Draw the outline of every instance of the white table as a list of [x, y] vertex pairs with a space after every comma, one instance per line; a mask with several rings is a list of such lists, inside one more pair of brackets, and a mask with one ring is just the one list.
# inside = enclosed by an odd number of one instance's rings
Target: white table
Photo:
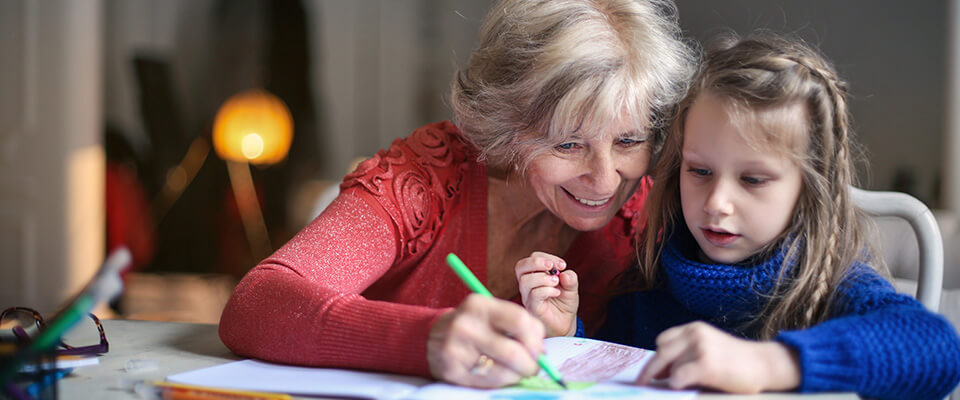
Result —
[[[61, 399], [139, 399], [136, 395], [125, 388], [124, 380], [164, 380], [168, 375], [216, 365], [241, 359], [230, 352], [219, 340], [216, 325], [122, 320], [104, 320], [103, 324], [110, 347], [109, 352], [101, 357], [99, 365], [78, 368], [68, 377], [60, 381], [58, 389]], [[766, 394], [755, 396], [740, 396], [716, 394], [702, 394], [700, 398], [713, 399], [822, 399], [858, 399], [853, 393], [807, 395], [787, 394]], [[151, 360], [157, 363], [158, 369], [134, 373], [124, 372], [125, 363], [130, 359]], [[98, 338], [83, 334], [74, 334], [67, 339], [79, 344], [88, 342], [93, 344]]]

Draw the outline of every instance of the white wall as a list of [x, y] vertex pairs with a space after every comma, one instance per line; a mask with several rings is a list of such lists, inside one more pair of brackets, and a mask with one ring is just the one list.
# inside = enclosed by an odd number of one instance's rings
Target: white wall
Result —
[[463, 0], [359, 0], [347, 2], [335, 0], [306, 1], [312, 28], [313, 63], [314, 67], [313, 84], [318, 107], [327, 107], [316, 114], [329, 119], [320, 123], [326, 127], [318, 153], [324, 158], [325, 178], [338, 180], [352, 158], [371, 155], [391, 142], [395, 138], [405, 136], [422, 124], [451, 118], [445, 102], [455, 63], [463, 64], [473, 46], [480, 21], [488, 6], [488, 2]]
[[0, 100], [0, 239], [0, 307], [19, 305], [33, 307], [43, 311], [53, 311], [88, 281], [102, 260], [104, 241], [104, 157], [100, 142], [102, 130], [101, 5], [100, 0], [53, 0], [40, 2], [28, 0], [0, 0]]

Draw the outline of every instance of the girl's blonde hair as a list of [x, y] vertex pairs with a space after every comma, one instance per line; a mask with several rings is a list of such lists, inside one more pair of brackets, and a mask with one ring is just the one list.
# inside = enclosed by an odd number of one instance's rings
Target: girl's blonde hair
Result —
[[672, 108], [682, 97], [695, 70], [696, 52], [682, 38], [675, 5], [669, 0], [502, 0], [492, 5], [481, 26], [478, 48], [471, 54], [468, 64], [456, 74], [451, 87], [451, 103], [455, 122], [467, 139], [480, 149], [482, 158], [495, 167], [523, 167], [540, 152], [562, 142], [573, 133], [596, 130], [624, 117], [631, 118], [638, 132], [650, 132], [651, 143], [656, 144]]
[[[717, 47], [709, 52], [686, 98], [680, 103], [653, 174], [655, 183], [647, 202], [648, 222], [643, 235], [651, 240], [639, 241], [640, 277], [648, 288], [654, 283], [664, 240], [683, 224], [679, 188], [685, 118], [693, 102], [704, 93], [717, 96], [736, 114], [743, 113], [762, 125], [765, 143], [807, 143], [798, 151], [783, 150], [801, 167], [802, 187], [791, 221], [784, 232], [760, 253], [765, 255], [780, 248], [784, 253], [784, 264], [792, 264], [792, 268], [782, 268], [776, 288], [751, 327], [759, 338], [770, 338], [782, 330], [809, 327], [827, 318], [838, 285], [855, 261], [866, 261], [866, 249], [871, 249], [862, 212], [852, 204], [848, 189], [854, 182], [852, 155], [853, 143], [846, 101], [846, 86], [823, 56], [800, 41], [764, 32], [743, 40], [731, 35], [719, 41]], [[764, 111], [784, 109], [800, 110], [805, 113], [806, 126], [797, 131], [806, 136], [799, 141], [775, 135], [790, 135], [784, 124], [764, 126], [764, 119], [756, 115]]]

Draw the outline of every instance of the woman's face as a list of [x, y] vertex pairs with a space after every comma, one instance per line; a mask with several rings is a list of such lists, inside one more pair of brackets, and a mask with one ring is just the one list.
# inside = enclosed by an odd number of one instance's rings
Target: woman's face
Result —
[[631, 124], [617, 123], [600, 132], [585, 132], [568, 140], [537, 156], [530, 163], [527, 175], [528, 183], [532, 187], [541, 203], [569, 226], [580, 231], [590, 231], [599, 229], [606, 225], [631, 195], [648, 168], [650, 160], [650, 147], [645, 133], [635, 130]]

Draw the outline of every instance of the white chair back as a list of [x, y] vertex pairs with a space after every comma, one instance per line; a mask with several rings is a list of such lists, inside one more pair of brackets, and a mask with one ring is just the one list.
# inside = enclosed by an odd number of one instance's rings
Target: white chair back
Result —
[[937, 312], [939, 308], [943, 282], [944, 255], [943, 242], [939, 227], [930, 209], [919, 200], [907, 194], [899, 192], [877, 191], [872, 191], [851, 187], [851, 193], [854, 204], [870, 215], [877, 216], [893, 216], [901, 218], [907, 221], [916, 233], [919, 251], [918, 285], [915, 297], [926, 307], [933, 312]]

